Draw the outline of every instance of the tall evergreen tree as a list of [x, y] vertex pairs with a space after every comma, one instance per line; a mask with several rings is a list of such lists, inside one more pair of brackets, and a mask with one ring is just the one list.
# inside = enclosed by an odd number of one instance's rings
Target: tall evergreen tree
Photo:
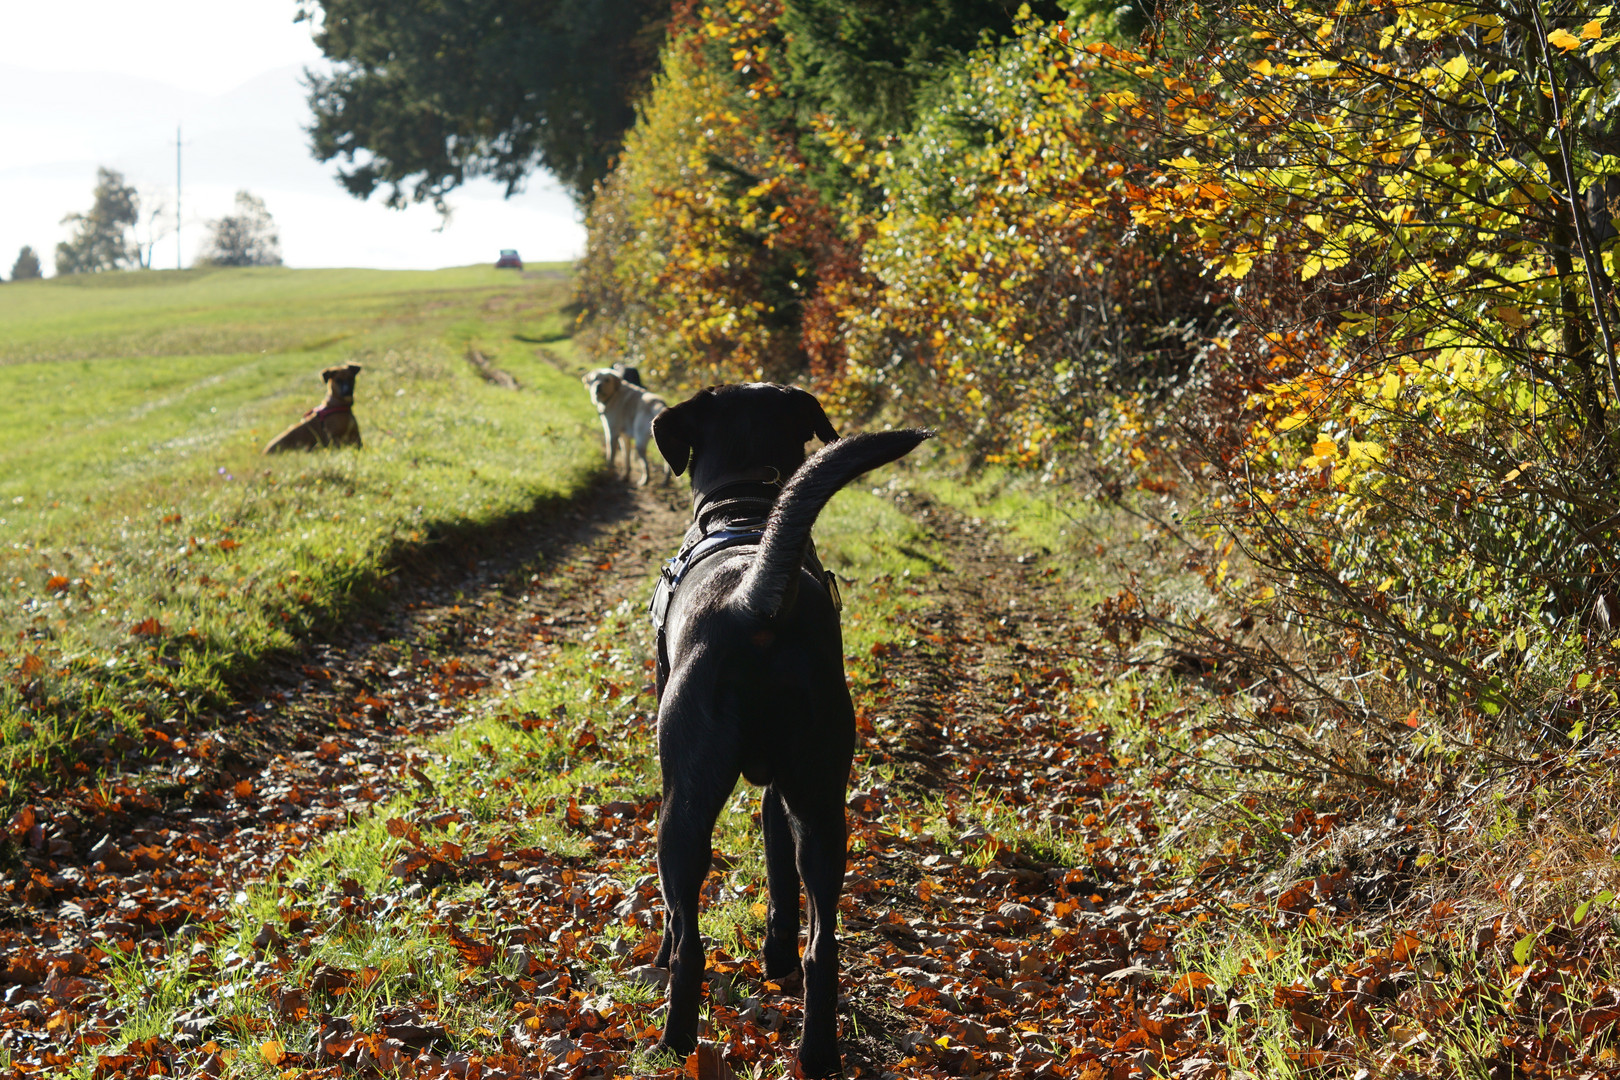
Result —
[[139, 265], [138, 250], [129, 234], [138, 219], [139, 197], [135, 188], [127, 183], [119, 171], [100, 167], [92, 208], [85, 214], [69, 214], [61, 222], [75, 226], [71, 238], [57, 245], [55, 263], [58, 274], [93, 273]]
[[43, 276], [40, 262], [38, 256], [30, 246], [25, 245], [21, 249], [11, 271], [11, 281], [20, 281], [38, 279]]

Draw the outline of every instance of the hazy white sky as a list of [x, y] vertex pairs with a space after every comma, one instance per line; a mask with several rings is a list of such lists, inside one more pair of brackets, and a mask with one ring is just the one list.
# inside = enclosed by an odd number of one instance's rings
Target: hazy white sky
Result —
[[302, 129], [310, 118], [299, 81], [302, 68], [323, 65], [306, 23], [295, 23], [297, 0], [0, 0], [0, 165], [0, 274], [7, 274], [20, 246], [32, 245], [50, 272], [56, 243], [67, 236], [62, 216], [89, 208], [97, 165], [117, 168], [141, 190], [145, 206], [175, 203], [175, 126], [184, 129], [182, 215], [178, 249], [171, 225], [157, 243], [155, 266], [190, 265], [204, 237], [206, 221], [231, 212], [235, 190], [246, 189], [263, 198], [279, 227], [284, 260], [290, 265], [423, 268], [493, 261], [500, 248], [516, 247], [528, 262], [573, 259], [583, 250], [584, 232], [570, 200], [549, 177], [535, 176], [524, 193], [506, 201], [497, 185], [474, 183], [452, 197], [453, 217], [446, 228], [427, 206], [397, 212], [352, 198], [333, 179], [334, 167], [313, 162]]

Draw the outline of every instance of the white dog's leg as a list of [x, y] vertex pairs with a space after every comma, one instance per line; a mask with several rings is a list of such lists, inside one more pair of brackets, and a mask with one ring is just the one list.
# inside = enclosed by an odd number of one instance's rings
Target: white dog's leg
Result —
[[642, 466], [642, 478], [637, 486], [646, 486], [650, 481], [650, 467], [647, 455], [647, 438], [643, 436], [636, 439], [635, 448]]
[[607, 417], [604, 413], [600, 418], [603, 430], [605, 447], [604, 452], [611, 470], [615, 470], [617, 440]]
[[622, 446], [624, 465], [624, 478], [627, 482], [632, 479], [634, 470], [633, 443], [631, 436], [627, 433], [621, 433], [620, 440]]

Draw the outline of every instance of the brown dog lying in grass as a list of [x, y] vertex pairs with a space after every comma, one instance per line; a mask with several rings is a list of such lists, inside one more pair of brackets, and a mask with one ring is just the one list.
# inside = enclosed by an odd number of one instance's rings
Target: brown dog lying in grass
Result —
[[327, 395], [318, 407], [305, 413], [302, 420], [272, 440], [264, 449], [265, 454], [296, 450], [308, 450], [331, 446], [362, 446], [359, 425], [352, 412], [356, 376], [362, 369], [360, 365], [350, 364], [343, 367], [326, 368], [320, 373], [327, 386]]

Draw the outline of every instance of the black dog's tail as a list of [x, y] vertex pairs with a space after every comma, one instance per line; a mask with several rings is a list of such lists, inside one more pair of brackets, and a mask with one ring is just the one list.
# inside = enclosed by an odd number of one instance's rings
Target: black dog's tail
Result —
[[737, 597], [746, 611], [769, 619], [779, 612], [788, 587], [800, 570], [813, 525], [824, 506], [839, 489], [867, 471], [901, 458], [934, 433], [925, 429], [904, 429], [859, 434], [839, 439], [813, 454], [792, 476], [777, 499], [762, 538], [759, 553], [742, 580]]

